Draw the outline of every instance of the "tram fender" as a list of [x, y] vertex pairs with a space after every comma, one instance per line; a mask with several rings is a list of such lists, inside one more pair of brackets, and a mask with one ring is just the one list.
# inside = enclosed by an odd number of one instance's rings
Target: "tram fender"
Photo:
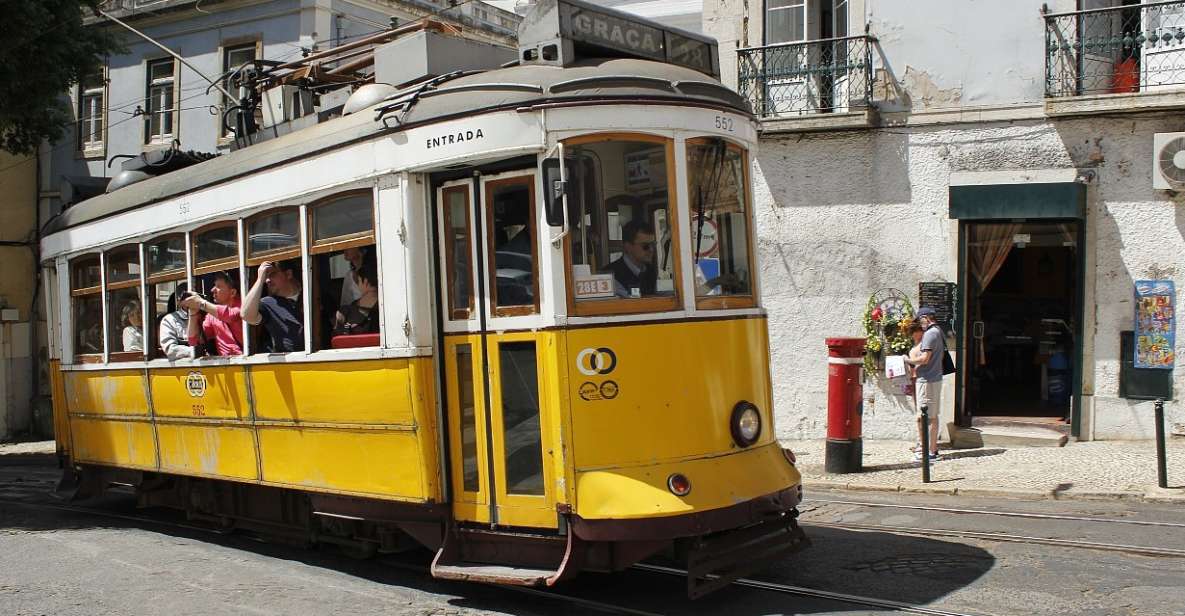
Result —
[[752, 526], [696, 539], [690, 545], [687, 554], [687, 590], [689, 599], [697, 599], [723, 587], [744, 576], [762, 570], [776, 561], [809, 546], [810, 541], [796, 521], [797, 510]]

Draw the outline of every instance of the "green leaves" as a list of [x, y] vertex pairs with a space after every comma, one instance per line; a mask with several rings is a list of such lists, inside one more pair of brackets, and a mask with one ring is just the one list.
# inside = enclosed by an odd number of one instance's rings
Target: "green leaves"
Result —
[[33, 154], [43, 139], [54, 142], [71, 133], [75, 120], [68, 96], [69, 88], [88, 74], [102, 67], [104, 55], [121, 50], [119, 41], [112, 31], [99, 24], [83, 26], [83, 18], [97, 5], [97, 0], [47, 0], [25, 1], [0, 0], [4, 18], [0, 23], [0, 148], [18, 154]]

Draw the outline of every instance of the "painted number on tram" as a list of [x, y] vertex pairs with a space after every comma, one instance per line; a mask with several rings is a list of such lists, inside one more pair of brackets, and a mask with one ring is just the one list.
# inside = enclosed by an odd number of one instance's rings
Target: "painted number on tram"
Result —
[[735, 122], [733, 118], [718, 115], [714, 117], [715, 121], [715, 127], [719, 130], [730, 132], [735, 132]]

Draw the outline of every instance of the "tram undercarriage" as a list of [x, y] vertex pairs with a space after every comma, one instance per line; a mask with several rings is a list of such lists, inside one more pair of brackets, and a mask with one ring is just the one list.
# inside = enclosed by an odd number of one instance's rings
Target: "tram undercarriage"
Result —
[[226, 533], [241, 531], [271, 542], [303, 548], [331, 545], [350, 558], [365, 558], [423, 548], [436, 551], [429, 571], [436, 578], [524, 586], [551, 586], [586, 571], [606, 573], [623, 570], [647, 558], [661, 555], [686, 567], [689, 598], [700, 598], [811, 544], [796, 521], [802, 488], [798, 486], [722, 509], [657, 519], [625, 520], [586, 520], [571, 512], [561, 512], [561, 533], [540, 533], [525, 529], [498, 529], [455, 522], [448, 514], [448, 506], [434, 504], [421, 505], [92, 465], [72, 467], [68, 463], [56, 491], [64, 500], [77, 501], [99, 497], [109, 489], [131, 489], [140, 508], [160, 507], [183, 511], [188, 521]]

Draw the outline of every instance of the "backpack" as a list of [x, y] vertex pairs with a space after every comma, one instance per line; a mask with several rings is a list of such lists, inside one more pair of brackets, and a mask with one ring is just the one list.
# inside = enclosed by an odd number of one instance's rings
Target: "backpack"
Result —
[[[956, 371], [956, 366], [950, 353], [945, 347], [945, 338], [944, 341], [944, 354], [942, 358], [942, 373], [944, 376], [952, 374]], [[935, 325], [931, 327], [940, 327]]]

